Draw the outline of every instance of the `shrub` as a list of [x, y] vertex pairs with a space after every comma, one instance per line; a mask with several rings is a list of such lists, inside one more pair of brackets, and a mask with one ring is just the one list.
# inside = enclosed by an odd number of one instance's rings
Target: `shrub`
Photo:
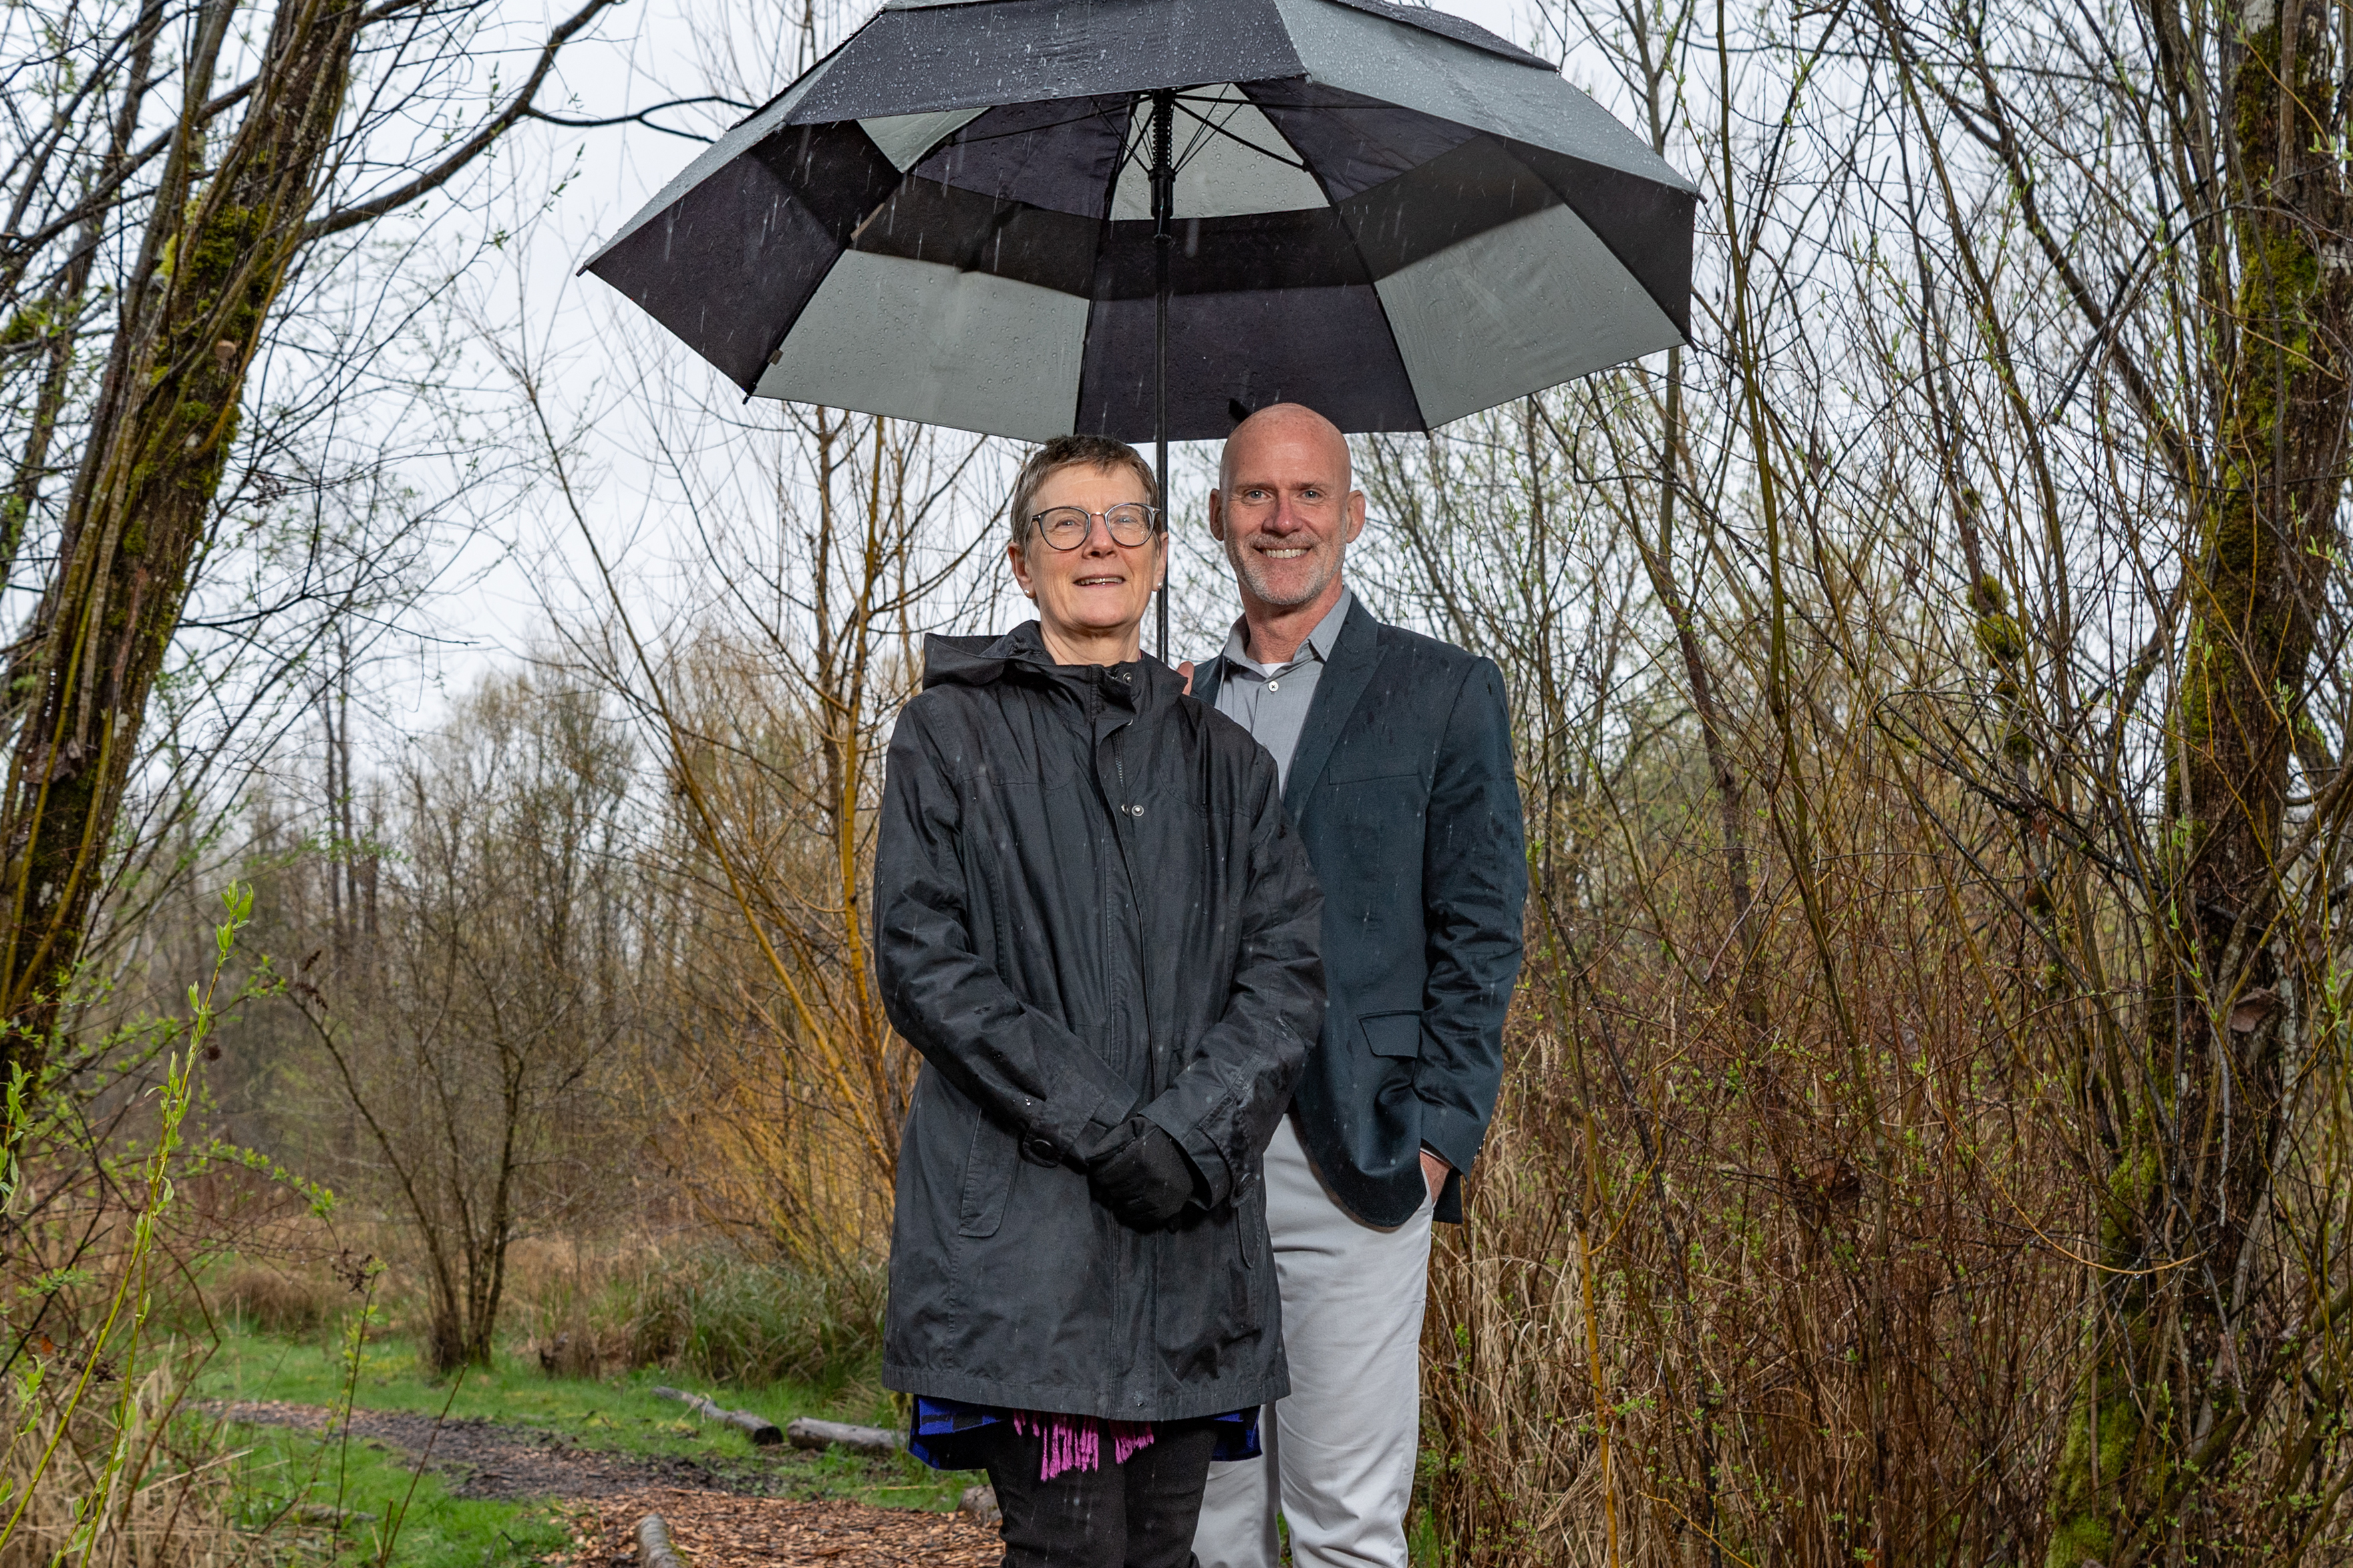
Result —
[[636, 1319], [636, 1350], [641, 1359], [682, 1366], [715, 1382], [755, 1385], [785, 1380], [835, 1387], [864, 1372], [880, 1355], [886, 1274], [879, 1261], [861, 1259], [823, 1271], [788, 1264], [763, 1264], [715, 1250], [646, 1277]]
[[296, 1337], [310, 1337], [341, 1316], [352, 1300], [349, 1288], [317, 1270], [304, 1268], [279, 1268], [241, 1262], [227, 1268], [211, 1292], [218, 1315], [247, 1331]]
[[581, 1267], [544, 1279], [516, 1301], [517, 1321], [526, 1329], [527, 1351], [551, 1376], [596, 1377], [641, 1365], [672, 1366], [714, 1382], [755, 1386], [786, 1380], [835, 1388], [868, 1371], [879, 1354], [885, 1273], [880, 1260], [858, 1259], [826, 1269], [756, 1261], [720, 1247], [699, 1247], [672, 1254], [650, 1247], [590, 1270]]

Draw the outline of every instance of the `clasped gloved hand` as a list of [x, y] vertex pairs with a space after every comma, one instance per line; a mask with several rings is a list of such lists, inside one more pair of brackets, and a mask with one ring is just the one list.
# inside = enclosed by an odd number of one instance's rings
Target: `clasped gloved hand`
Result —
[[1121, 1136], [1087, 1165], [1091, 1192], [1124, 1225], [1138, 1230], [1158, 1229], [1176, 1218], [1196, 1189], [1193, 1167], [1179, 1144], [1162, 1129], [1139, 1114], [1122, 1124]]

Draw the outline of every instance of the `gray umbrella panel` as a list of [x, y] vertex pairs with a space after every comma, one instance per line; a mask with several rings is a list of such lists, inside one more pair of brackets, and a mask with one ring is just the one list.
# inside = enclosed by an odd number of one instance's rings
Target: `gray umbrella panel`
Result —
[[1447, 31], [1391, 18], [1378, 0], [966, 0], [891, 11], [704, 153], [590, 264], [748, 390], [1033, 439], [1078, 428], [1143, 437], [1153, 432], [1154, 249], [1141, 141], [1147, 98], [1178, 59], [1278, 73], [1214, 81], [1180, 94], [1170, 331], [1170, 436], [1222, 436], [1236, 407], [1303, 400], [1351, 429], [1421, 429], [1683, 339], [1692, 187], [1547, 66], [1449, 16]]

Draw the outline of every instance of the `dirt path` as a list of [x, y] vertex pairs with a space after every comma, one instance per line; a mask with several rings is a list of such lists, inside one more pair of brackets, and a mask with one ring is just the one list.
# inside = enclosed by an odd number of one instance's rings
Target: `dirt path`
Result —
[[[448, 1477], [451, 1494], [461, 1498], [594, 1500], [659, 1486], [726, 1493], [773, 1491], [786, 1478], [769, 1467], [723, 1469], [691, 1458], [626, 1455], [580, 1447], [560, 1434], [492, 1423], [483, 1418], [440, 1420], [424, 1414], [355, 1410], [349, 1424], [352, 1436], [418, 1456]], [[228, 1421], [323, 1431], [330, 1413], [325, 1407], [271, 1401], [209, 1405], [206, 1411]]]
[[[792, 1485], [793, 1458], [723, 1468], [689, 1458], [623, 1455], [580, 1447], [560, 1434], [472, 1419], [441, 1421], [423, 1414], [356, 1410], [349, 1426], [352, 1436], [421, 1457], [448, 1478], [451, 1494], [467, 1498], [556, 1500], [575, 1521], [572, 1568], [626, 1568], [636, 1562], [633, 1528], [646, 1513], [660, 1513], [691, 1568], [991, 1568], [1004, 1551], [997, 1532], [960, 1516], [912, 1510], [884, 1510], [839, 1500], [802, 1500], [763, 1495]], [[324, 1431], [330, 1414], [324, 1407], [278, 1401], [208, 1405], [207, 1412], [227, 1421]]]

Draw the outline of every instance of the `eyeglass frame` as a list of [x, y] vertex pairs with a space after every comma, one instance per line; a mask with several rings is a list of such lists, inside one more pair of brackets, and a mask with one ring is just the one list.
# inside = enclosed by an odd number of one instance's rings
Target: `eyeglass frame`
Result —
[[[1065, 553], [1085, 547], [1094, 535], [1096, 522], [1102, 521], [1105, 537], [1117, 548], [1132, 549], [1142, 548], [1166, 532], [1161, 509], [1144, 502], [1121, 502], [1097, 511], [1070, 504], [1047, 508], [1032, 513], [1027, 521], [1029, 531], [1053, 550]], [[1083, 513], [1087, 519], [1085, 532], [1070, 545], [1056, 544], [1048, 534], [1042, 521], [1048, 514], [1059, 511], [1074, 511]], [[1145, 539], [1130, 545], [1122, 542], [1108, 521], [1109, 513], [1130, 507], [1139, 508], [1146, 513], [1149, 526]]]

